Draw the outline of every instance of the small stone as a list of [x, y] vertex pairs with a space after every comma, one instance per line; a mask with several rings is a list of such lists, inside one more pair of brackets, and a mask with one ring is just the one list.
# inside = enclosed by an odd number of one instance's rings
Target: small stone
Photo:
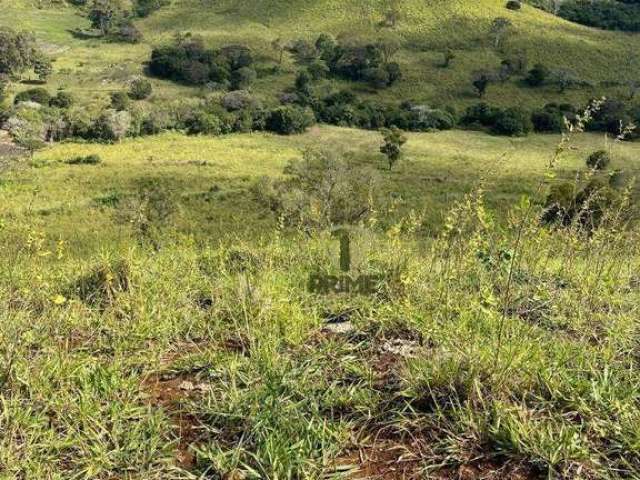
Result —
[[192, 391], [196, 388], [192, 382], [188, 381], [183, 381], [179, 386], [180, 389], [183, 390], [188, 391]]

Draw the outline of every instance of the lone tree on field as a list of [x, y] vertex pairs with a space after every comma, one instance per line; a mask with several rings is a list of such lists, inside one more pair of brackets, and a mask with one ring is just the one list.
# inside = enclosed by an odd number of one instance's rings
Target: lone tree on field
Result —
[[402, 131], [396, 127], [392, 127], [389, 129], [382, 129], [381, 133], [383, 137], [383, 143], [380, 148], [380, 152], [384, 154], [388, 158], [389, 170], [391, 171], [394, 165], [400, 158], [402, 154], [402, 147], [407, 142], [407, 138], [404, 136]]
[[503, 17], [499, 17], [494, 19], [491, 25], [489, 33], [494, 47], [498, 51], [500, 49], [505, 39], [509, 33], [511, 29], [512, 25], [511, 21]]
[[488, 86], [494, 79], [494, 75], [487, 70], [479, 70], [474, 72], [473, 71], [471, 82], [477, 93], [481, 99], [485, 94]]
[[38, 55], [34, 60], [33, 68], [35, 73], [40, 81], [44, 83], [46, 82], [53, 72], [53, 68], [51, 60], [47, 57], [43, 55]]
[[120, 0], [93, 0], [88, 13], [88, 17], [92, 24], [93, 28], [100, 30], [101, 34], [105, 36], [111, 32], [119, 23], [125, 15], [123, 6]]
[[449, 48], [448, 48], [444, 50], [443, 55], [443, 60], [442, 67], [444, 68], [448, 68], [451, 64], [452, 60], [456, 59], [455, 58], [455, 53]]
[[287, 43], [280, 38], [277, 38], [271, 42], [271, 47], [278, 55], [278, 64], [281, 65], [283, 61], [284, 54], [287, 48]]

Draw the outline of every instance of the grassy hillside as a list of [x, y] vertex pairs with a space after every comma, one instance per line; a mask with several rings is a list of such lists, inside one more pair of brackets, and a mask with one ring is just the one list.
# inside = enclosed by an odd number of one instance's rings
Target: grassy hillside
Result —
[[[0, 479], [254, 480], [640, 479], [640, 426], [639, 383], [640, 225], [626, 222], [637, 214], [638, 192], [622, 186], [640, 173], [640, 145], [590, 133], [502, 137], [460, 130], [408, 134], [402, 157], [393, 170], [387, 169], [379, 132], [315, 125], [302, 135], [280, 136], [264, 133], [200, 136], [174, 131], [108, 143], [67, 140], [47, 145], [30, 157], [0, 132], [0, 414]], [[474, 101], [467, 80], [473, 69], [497, 66], [502, 56], [488, 46], [487, 30], [494, 17], [506, 16], [516, 25], [506, 51], [526, 50], [530, 61], [571, 68], [594, 83], [640, 77], [640, 66], [630, 62], [629, 51], [640, 48], [640, 37], [584, 28], [526, 6], [519, 13], [506, 10], [502, 0], [401, 0], [403, 14], [394, 28], [379, 28], [389, 3], [381, 0], [178, 0], [138, 24], [146, 39], [138, 46], [75, 38], [70, 31], [88, 26], [76, 9], [28, 0], [0, 0], [0, 24], [34, 30], [42, 47], [57, 59], [48, 89], [66, 88], [80, 99], [73, 109], [99, 109], [134, 76], [142, 73], [152, 47], [185, 29], [204, 36], [211, 45], [249, 43], [263, 65], [275, 64], [272, 39], [312, 38], [325, 30], [343, 38], [374, 39], [392, 34], [402, 40], [403, 82], [377, 94], [349, 85], [383, 101], [414, 99], [461, 108]], [[292, 182], [270, 199], [266, 179], [300, 181], [305, 174], [319, 191], [367, 203], [350, 238], [350, 281], [344, 280], [344, 247], [327, 225], [288, 222], [278, 202], [289, 201], [311, 218], [331, 203]], [[539, 219], [550, 187], [563, 184], [577, 204], [576, 190], [594, 177], [617, 187], [580, 200], [580, 207], [600, 214], [598, 228], [590, 229], [582, 209], [565, 225], [544, 226]], [[575, 90], [527, 89], [513, 81], [488, 89], [487, 102], [536, 108], [551, 100], [581, 102], [593, 95], [624, 93], [616, 87]], [[292, 82], [298, 66], [287, 57], [281, 74], [260, 78], [252, 89], [270, 103]], [[151, 103], [164, 104], [211, 93], [155, 79]], [[285, 167], [312, 149], [331, 150], [319, 178], [310, 166], [297, 177]], [[352, 286], [360, 275], [374, 276], [365, 292], [311, 289], [317, 278]], [[604, 172], [586, 171], [585, 158], [600, 148], [610, 152], [613, 160]], [[451, 68], [438, 67], [443, 47], [456, 49]], [[363, 182], [376, 177], [375, 189], [362, 188]], [[348, 158], [349, 171], [331, 165]], [[82, 164], [82, 159], [95, 155], [102, 161]], [[333, 79], [317, 89], [341, 85]]]
[[[148, 181], [159, 181], [162, 187], [176, 196], [174, 200], [182, 206], [173, 220], [180, 232], [201, 237], [221, 237], [232, 231], [238, 235], [250, 237], [267, 226], [272, 227], [274, 219], [264, 205], [254, 202], [247, 189], [261, 176], [279, 177], [289, 160], [300, 158], [306, 148], [325, 148], [329, 144], [336, 151], [352, 157], [363, 167], [371, 167], [380, 172], [380, 187], [386, 203], [395, 205], [396, 211], [389, 218], [414, 210], [424, 216], [422, 230], [432, 234], [439, 230], [451, 204], [483, 184], [488, 191], [487, 204], [495, 213], [502, 212], [525, 194], [532, 194], [542, 179], [559, 137], [554, 135], [535, 135], [522, 139], [495, 137], [476, 132], [442, 132], [430, 134], [410, 134], [404, 159], [393, 172], [386, 172], [384, 158], [378, 152], [380, 140], [378, 133], [331, 127], [319, 127], [302, 136], [283, 137], [264, 134], [236, 135], [221, 138], [193, 137], [172, 133], [109, 145], [62, 143], [36, 154], [33, 168], [15, 170], [3, 179], [1, 213], [9, 218], [35, 215], [51, 235], [67, 238], [83, 256], [88, 242], [92, 245], [106, 245], [109, 237], [124, 232], [116, 214], [121, 206], [109, 205], [108, 198], [115, 198], [122, 202]], [[584, 134], [578, 136], [558, 167], [558, 179], [572, 179], [577, 171], [584, 170], [585, 159], [592, 151], [605, 147], [605, 139], [600, 135]], [[628, 180], [640, 171], [638, 146], [632, 143], [613, 144], [614, 162], [611, 168], [622, 170]], [[96, 166], [74, 166], [61, 163], [71, 158], [98, 153], [104, 162]]]
[[[623, 82], [640, 75], [640, 64], [632, 53], [640, 48], [640, 38], [635, 35], [601, 31], [573, 24], [526, 5], [518, 12], [507, 10], [502, 0], [467, 1], [407, 0], [399, 2], [401, 15], [395, 28], [379, 26], [389, 5], [384, 1], [250, 1], [177, 0], [138, 24], [145, 36], [143, 43], [131, 46], [92, 40], [73, 39], [70, 29], [87, 27], [87, 21], [79, 16], [76, 9], [57, 6], [35, 8], [35, 2], [2, 0], [3, 15], [0, 23], [33, 30], [57, 60], [51, 87], [66, 86], [88, 98], [102, 98], [107, 91], [120, 89], [131, 76], [141, 73], [153, 45], [168, 40], [178, 31], [189, 31], [202, 35], [214, 46], [235, 43], [250, 44], [268, 63], [278, 57], [269, 44], [275, 39], [312, 38], [320, 32], [329, 32], [345, 38], [372, 39], [391, 36], [400, 39], [403, 47], [398, 56], [406, 77], [398, 85], [376, 95], [384, 100], [414, 99], [427, 101], [433, 104], [462, 106], [474, 101], [469, 82], [471, 71], [481, 68], [496, 68], [505, 54], [517, 51], [526, 52], [530, 66], [541, 61], [551, 67], [570, 68], [596, 87], [559, 93], [552, 87], [534, 90], [520, 87], [515, 80], [490, 88], [486, 100], [495, 104], [538, 107], [551, 100], [574, 102], [583, 101], [595, 95], [615, 95], [627, 92], [621, 87], [602, 87], [598, 83], [609, 81]], [[262, 78], [253, 88], [270, 100], [293, 82], [296, 66], [287, 60], [284, 74]], [[508, 18], [514, 26], [502, 53], [493, 50], [487, 37], [491, 20], [499, 16]], [[186, 94], [195, 95], [198, 90], [184, 88], [165, 82], [156, 82], [158, 100]], [[451, 68], [439, 68], [444, 47], [452, 47], [457, 55]]]
[[[69, 478], [317, 480], [496, 478], [527, 479], [635, 478], [640, 474], [637, 325], [639, 245], [637, 229], [621, 230], [614, 218], [591, 236], [576, 227], [556, 231], [542, 227], [536, 217], [537, 183], [549, 181], [544, 171], [559, 138], [539, 135], [513, 140], [469, 132], [410, 135], [406, 159], [392, 172], [381, 170], [385, 192], [396, 200], [394, 208], [373, 213], [368, 229], [352, 237], [352, 275], [375, 274], [383, 278], [369, 294], [320, 294], [306, 288], [310, 273], [339, 274], [338, 243], [327, 231], [303, 232], [279, 228], [264, 206], [253, 202], [247, 188], [258, 175], [280, 176], [285, 163], [307, 146], [330, 145], [377, 169], [382, 168], [376, 133], [324, 127], [295, 138], [245, 134], [213, 139], [169, 134], [108, 145], [62, 143], [3, 170], [0, 195], [0, 478]], [[557, 167], [560, 178], [582, 168], [584, 154], [602, 145], [602, 136], [579, 135], [566, 147]], [[615, 145], [616, 166], [637, 170], [637, 145]], [[60, 161], [95, 152], [104, 158], [100, 165], [69, 165]], [[152, 181], [167, 195], [127, 202]], [[139, 219], [149, 213], [147, 201], [156, 206], [152, 238]], [[530, 193], [534, 211], [518, 197]], [[500, 206], [496, 222], [486, 204]], [[436, 235], [426, 235], [422, 228], [435, 226]]]

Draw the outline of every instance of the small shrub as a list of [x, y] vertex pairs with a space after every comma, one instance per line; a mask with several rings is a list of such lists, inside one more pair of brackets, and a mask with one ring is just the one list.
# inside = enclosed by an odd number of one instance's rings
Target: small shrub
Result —
[[519, 136], [527, 135], [532, 129], [532, 125], [529, 114], [521, 109], [517, 108], [508, 108], [508, 109], [501, 111], [496, 117], [494, 125], [491, 128], [491, 132], [498, 135]]
[[43, 88], [32, 88], [19, 93], [15, 96], [14, 105], [22, 102], [33, 102], [37, 103], [41, 105], [49, 105], [51, 100], [51, 96], [47, 90]]
[[528, 75], [525, 80], [529, 86], [534, 87], [542, 86], [548, 79], [550, 75], [550, 72], [548, 68], [541, 64], [536, 64], [528, 73]]
[[380, 152], [384, 154], [387, 158], [390, 171], [394, 165], [399, 160], [402, 154], [402, 148], [407, 141], [407, 139], [403, 134], [401, 130], [395, 127], [388, 129], [382, 129], [381, 133], [383, 137], [383, 143], [380, 147]]
[[560, 133], [565, 127], [565, 118], [571, 120], [575, 118], [575, 109], [569, 104], [559, 105], [552, 103], [546, 105], [543, 109], [537, 110], [532, 113], [531, 119], [535, 132], [555, 132]]
[[295, 106], [280, 106], [270, 112], [266, 120], [266, 129], [273, 132], [286, 135], [302, 133], [316, 121], [314, 115], [311, 110]]
[[187, 133], [191, 135], [203, 134], [210, 135], [219, 135], [223, 133], [223, 126], [220, 118], [215, 114], [202, 110], [198, 110], [191, 115], [185, 122]]
[[85, 156], [76, 156], [64, 162], [70, 165], [95, 165], [99, 164], [103, 161], [100, 156], [96, 154], [92, 154]]
[[596, 170], [603, 170], [611, 163], [611, 159], [609, 153], [604, 150], [599, 150], [594, 152], [587, 158], [586, 163], [589, 168]]
[[222, 106], [228, 111], [235, 111], [249, 109], [259, 108], [260, 102], [255, 98], [246, 90], [235, 90], [224, 95], [221, 101]]
[[70, 286], [65, 296], [77, 296], [84, 302], [92, 306], [102, 309], [107, 308], [113, 304], [118, 295], [129, 290], [130, 286], [130, 268], [128, 263], [124, 260], [116, 260], [112, 261], [105, 261], [94, 267], [90, 272], [83, 276], [76, 282]]
[[72, 106], [74, 101], [73, 96], [69, 93], [65, 91], [59, 91], [55, 97], [51, 98], [50, 103], [49, 101], [50, 106], [62, 109], [67, 109]]
[[131, 83], [130, 88], [128, 94], [129, 97], [135, 100], [143, 100], [147, 98], [151, 95], [153, 90], [149, 80], [140, 78], [141, 79], [136, 79]]
[[125, 92], [119, 91], [111, 93], [110, 97], [111, 101], [111, 108], [117, 111], [127, 111], [130, 105], [130, 97]]
[[231, 75], [231, 85], [232, 89], [236, 90], [240, 90], [249, 88], [255, 81], [257, 77], [257, 73], [253, 68], [247, 67], [242, 67], [237, 70], [233, 71]]
[[521, 9], [522, 7], [521, 2], [518, 0], [509, 0], [506, 5], [506, 8], [510, 10], [517, 11]]

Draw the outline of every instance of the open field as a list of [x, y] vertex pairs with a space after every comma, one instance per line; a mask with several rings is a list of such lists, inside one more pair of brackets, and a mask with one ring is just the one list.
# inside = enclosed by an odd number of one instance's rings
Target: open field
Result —
[[[239, 135], [214, 138], [169, 134], [108, 145], [64, 143], [19, 161], [1, 177], [0, 350], [0, 474], [1, 478], [256, 479], [634, 478], [640, 474], [638, 382], [638, 232], [605, 227], [591, 237], [573, 229], [553, 232], [537, 224], [537, 190], [559, 138], [552, 135], [513, 140], [465, 131], [410, 135], [406, 157], [393, 172], [384, 171], [375, 133], [323, 127], [301, 136]], [[310, 234], [278, 228], [276, 219], [252, 198], [247, 189], [259, 175], [281, 176], [285, 164], [307, 147], [328, 145], [380, 170], [386, 194], [401, 201], [393, 211], [380, 211], [370, 220], [371, 231], [353, 237], [353, 274], [376, 274], [383, 278], [371, 295], [314, 293], [306, 288], [310, 273], [338, 274], [338, 243], [322, 231]], [[149, 180], [174, 193], [171, 215], [162, 217], [152, 241], [138, 229], [125, 200]], [[602, 136], [577, 135], [559, 158], [558, 177], [570, 177], [582, 167], [585, 154], [602, 145]], [[632, 174], [637, 168], [637, 144], [614, 144], [617, 162]], [[104, 159], [100, 165], [68, 165], [62, 161], [96, 152]], [[533, 211], [519, 198], [531, 194]]]
[[[106, 236], [121, 230], [113, 228], [116, 208], [105, 206], [101, 199], [128, 197], [146, 179], [156, 179], [177, 195], [184, 206], [174, 219], [183, 233], [223, 236], [227, 230], [251, 236], [252, 222], [245, 221], [247, 216], [261, 223], [271, 221], [265, 206], [254, 203], [248, 189], [261, 176], [280, 176], [288, 162], [301, 156], [306, 148], [330, 148], [353, 158], [363, 166], [370, 166], [380, 171], [384, 196], [404, 213], [414, 210], [424, 215], [422, 229], [437, 233], [450, 206], [481, 185], [490, 192], [487, 196], [488, 206], [497, 213], [518, 201], [523, 194], [532, 195], [542, 180], [560, 137], [555, 135], [536, 135], [519, 139], [490, 136], [482, 133], [456, 131], [409, 135], [405, 160], [392, 172], [383, 171], [385, 163], [378, 151], [380, 137], [378, 133], [331, 127], [317, 127], [303, 136], [285, 137], [263, 134], [235, 135], [219, 138], [186, 136], [176, 133], [138, 139], [130, 139], [114, 145], [62, 143], [37, 153], [33, 161], [36, 168], [20, 168], [5, 178], [1, 189], [3, 214], [16, 218], [34, 214], [52, 236], [77, 238], [81, 246], [87, 240], [105, 245]], [[605, 147], [605, 137], [597, 134], [583, 134], [575, 137], [557, 168], [559, 178], [572, 179], [578, 171], [584, 170], [585, 159], [593, 151]], [[634, 143], [612, 143], [615, 161], [611, 168], [623, 170], [627, 179], [636, 176], [640, 165], [639, 147]], [[62, 163], [70, 158], [98, 153], [104, 162], [97, 166], [75, 166]]]

